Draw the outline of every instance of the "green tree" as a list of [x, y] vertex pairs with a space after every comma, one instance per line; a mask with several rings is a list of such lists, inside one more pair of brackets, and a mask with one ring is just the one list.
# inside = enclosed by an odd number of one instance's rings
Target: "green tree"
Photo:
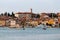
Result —
[[1, 13], [0, 15], [3, 16], [5, 14]]
[[16, 16], [14, 14], [13, 11], [11, 16], [14, 17]]
[[41, 15], [37, 14], [36, 13], [35, 18], [40, 18], [40, 16]]
[[8, 13], [6, 12], [5, 11], [4, 16], [8, 16]]
[[9, 16], [11, 16], [9, 12], [8, 15]]
[[53, 13], [49, 13], [48, 16], [52, 18], [58, 17], [57, 14]]

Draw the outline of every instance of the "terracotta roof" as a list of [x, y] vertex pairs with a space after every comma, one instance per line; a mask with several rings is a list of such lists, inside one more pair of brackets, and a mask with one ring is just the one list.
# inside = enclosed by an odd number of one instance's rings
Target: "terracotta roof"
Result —
[[17, 12], [19, 13], [15, 13], [18, 14], [33, 14], [30, 12]]
[[11, 17], [5, 16], [0, 16], [0, 20], [6, 20], [10, 18]]

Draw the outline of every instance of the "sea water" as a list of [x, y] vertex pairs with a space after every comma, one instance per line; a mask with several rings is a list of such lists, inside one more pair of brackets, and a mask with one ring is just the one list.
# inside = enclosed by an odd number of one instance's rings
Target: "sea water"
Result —
[[5, 28], [1, 27], [0, 28], [0, 40], [60, 40], [60, 28], [46, 28], [48, 29], [44, 30], [43, 29], [38, 27], [34, 28], [25, 28], [25, 30], [24, 30], [21, 28], [16, 29], [18, 28], [13, 28], [3, 27]]

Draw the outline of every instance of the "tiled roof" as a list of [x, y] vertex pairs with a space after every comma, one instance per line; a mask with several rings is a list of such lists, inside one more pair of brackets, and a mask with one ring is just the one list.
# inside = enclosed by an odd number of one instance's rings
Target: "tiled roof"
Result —
[[0, 16], [0, 20], [6, 20], [10, 18], [11, 17], [5, 16]]
[[30, 12], [17, 12], [19, 13], [15, 13], [18, 14], [33, 14]]

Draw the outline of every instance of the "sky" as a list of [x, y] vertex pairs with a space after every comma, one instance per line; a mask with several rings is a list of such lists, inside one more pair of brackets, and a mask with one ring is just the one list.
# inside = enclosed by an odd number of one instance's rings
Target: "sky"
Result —
[[54, 13], [60, 12], [60, 0], [0, 0], [0, 13], [6, 12], [10, 12], [11, 14], [12, 10], [14, 12], [29, 12], [32, 7], [33, 12], [35, 13], [48, 12], [56, 12]]

